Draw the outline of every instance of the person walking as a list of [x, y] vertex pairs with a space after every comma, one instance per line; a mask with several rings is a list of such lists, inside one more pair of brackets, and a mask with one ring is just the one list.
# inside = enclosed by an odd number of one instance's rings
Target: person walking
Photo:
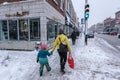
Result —
[[[60, 28], [59, 33], [56, 38], [54, 44], [53, 44], [51, 53], [53, 53], [53, 52], [57, 46], [57, 50], [60, 58], [60, 70], [64, 75], [65, 71], [64, 68], [65, 70], [65, 66], [67, 59], [67, 52], [69, 51], [70, 56], [71, 54], [71, 49], [69, 41], [67, 37], [64, 33], [62, 29], [61, 30]], [[60, 50], [60, 46], [61, 44], [67, 47], [67, 49], [65, 52], [64, 50]]]
[[77, 34], [76, 36], [76, 31], [74, 30], [71, 34], [72, 44], [75, 45]]
[[51, 55], [50, 51], [49, 53], [47, 49], [46, 51], [47, 47], [46, 44], [42, 44], [38, 47], [40, 47], [40, 49], [37, 56], [37, 64], [39, 61], [40, 66], [39, 71], [41, 77], [43, 74], [43, 70], [45, 65], [48, 72], [51, 71], [51, 67], [49, 65], [47, 56], [50, 56]]

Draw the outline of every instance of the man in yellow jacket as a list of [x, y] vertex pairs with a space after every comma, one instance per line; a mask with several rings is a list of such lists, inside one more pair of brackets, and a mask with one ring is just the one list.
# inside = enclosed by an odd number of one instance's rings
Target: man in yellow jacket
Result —
[[[58, 34], [55, 40], [54, 44], [52, 48], [52, 52], [51, 50], [52, 54], [56, 47], [57, 47], [58, 52], [60, 57], [60, 65], [61, 69], [60, 69], [63, 74], [65, 73], [64, 68], [65, 70], [65, 66], [67, 59], [67, 53], [69, 50], [69, 54], [71, 54], [71, 49], [69, 41], [67, 37], [64, 33], [62, 29], [59, 30], [59, 36]], [[67, 47], [68, 51], [65, 52], [63, 52], [59, 51], [60, 43], [61, 43], [67, 46]]]

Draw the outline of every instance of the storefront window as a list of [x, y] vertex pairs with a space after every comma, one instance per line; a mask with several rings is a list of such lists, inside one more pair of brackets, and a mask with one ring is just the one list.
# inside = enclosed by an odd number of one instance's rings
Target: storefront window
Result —
[[41, 38], [40, 33], [40, 18], [34, 18], [30, 19], [19, 19], [5, 20], [1, 20], [0, 23], [0, 40], [33, 40], [31, 41], [35, 40], [33, 41], [37, 40], [40, 40], [40, 36]]
[[53, 20], [47, 19], [48, 20], [47, 25], [47, 40], [51, 40], [55, 38], [55, 28], [54, 24], [55, 22]]
[[66, 26], [66, 33], [69, 37], [70, 36], [69, 32], [69, 28], [70, 27]]
[[55, 26], [55, 39], [58, 33], [58, 26], [57, 28], [58, 24], [57, 23], [53, 26]]
[[50, 19], [47, 19], [48, 23], [47, 21], [47, 40], [50, 40], [55, 39], [59, 32], [59, 29], [64, 27], [63, 26], [63, 25], [57, 22]]
[[10, 20], [8, 21], [9, 25], [9, 39], [12, 40], [17, 40], [18, 39], [17, 28], [17, 20]]
[[0, 21], [0, 40], [8, 40], [8, 31], [7, 24], [7, 20], [2, 20], [4, 21]]
[[28, 40], [28, 20], [26, 19], [22, 19], [20, 20], [19, 21], [19, 30], [20, 40]]
[[63, 25], [57, 22], [54, 24], [55, 30], [55, 38], [59, 33], [59, 29], [63, 29]]
[[40, 40], [40, 19], [39, 18], [37, 19], [30, 19], [30, 40]]
[[2, 22], [0, 20], [0, 40], [2, 40]]

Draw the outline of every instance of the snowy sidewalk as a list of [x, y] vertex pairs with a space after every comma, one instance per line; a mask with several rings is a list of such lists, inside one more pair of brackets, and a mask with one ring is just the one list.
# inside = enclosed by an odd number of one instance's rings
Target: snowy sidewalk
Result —
[[[35, 51], [28, 52], [24, 51], [6, 51], [0, 50], [0, 79], [3, 80], [120, 80], [120, 61], [118, 57], [114, 56], [113, 55], [103, 51], [100, 47], [96, 46], [98, 45], [97, 39], [89, 39], [88, 41], [88, 45], [86, 46], [83, 45], [83, 41], [84, 42], [82, 38], [78, 38], [75, 46], [71, 45], [72, 47], [73, 59], [74, 57], [75, 63], [75, 69], [73, 70], [69, 68], [68, 63], [66, 65], [66, 70], [65, 68], [66, 73], [65, 75], [61, 75], [60, 72], [59, 57], [57, 51], [54, 52], [52, 56], [49, 57], [49, 62], [52, 69], [50, 72], [47, 72], [45, 68], [44, 71], [44, 73], [42, 77], [39, 77], [39, 71], [38, 73], [39, 66], [40, 65], [36, 63], [36, 58], [37, 52]], [[70, 42], [71, 44], [71, 41]]]
[[[96, 39], [89, 39], [88, 41], [88, 45], [86, 46], [80, 47], [79, 50], [76, 47], [79, 47], [79, 44], [76, 45], [75, 49], [73, 47], [74, 51], [77, 51], [77, 53], [75, 53], [75, 58], [76, 58], [78, 59], [75, 59], [76, 65], [76, 72], [78, 72], [77, 70], [79, 70], [79, 76], [80, 76], [79, 79], [75, 79], [78, 80], [120, 80], [120, 62], [119, 58], [114, 56], [114, 55], [104, 52], [101, 48], [96, 45], [99, 43], [95, 42], [98, 40]], [[104, 45], [106, 45], [105, 43]]]

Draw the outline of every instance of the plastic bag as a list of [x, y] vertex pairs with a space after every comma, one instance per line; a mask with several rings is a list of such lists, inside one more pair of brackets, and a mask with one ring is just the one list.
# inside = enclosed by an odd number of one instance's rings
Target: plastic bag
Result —
[[68, 57], [68, 63], [70, 68], [74, 69], [74, 60], [72, 56], [71, 57], [69, 52]]

